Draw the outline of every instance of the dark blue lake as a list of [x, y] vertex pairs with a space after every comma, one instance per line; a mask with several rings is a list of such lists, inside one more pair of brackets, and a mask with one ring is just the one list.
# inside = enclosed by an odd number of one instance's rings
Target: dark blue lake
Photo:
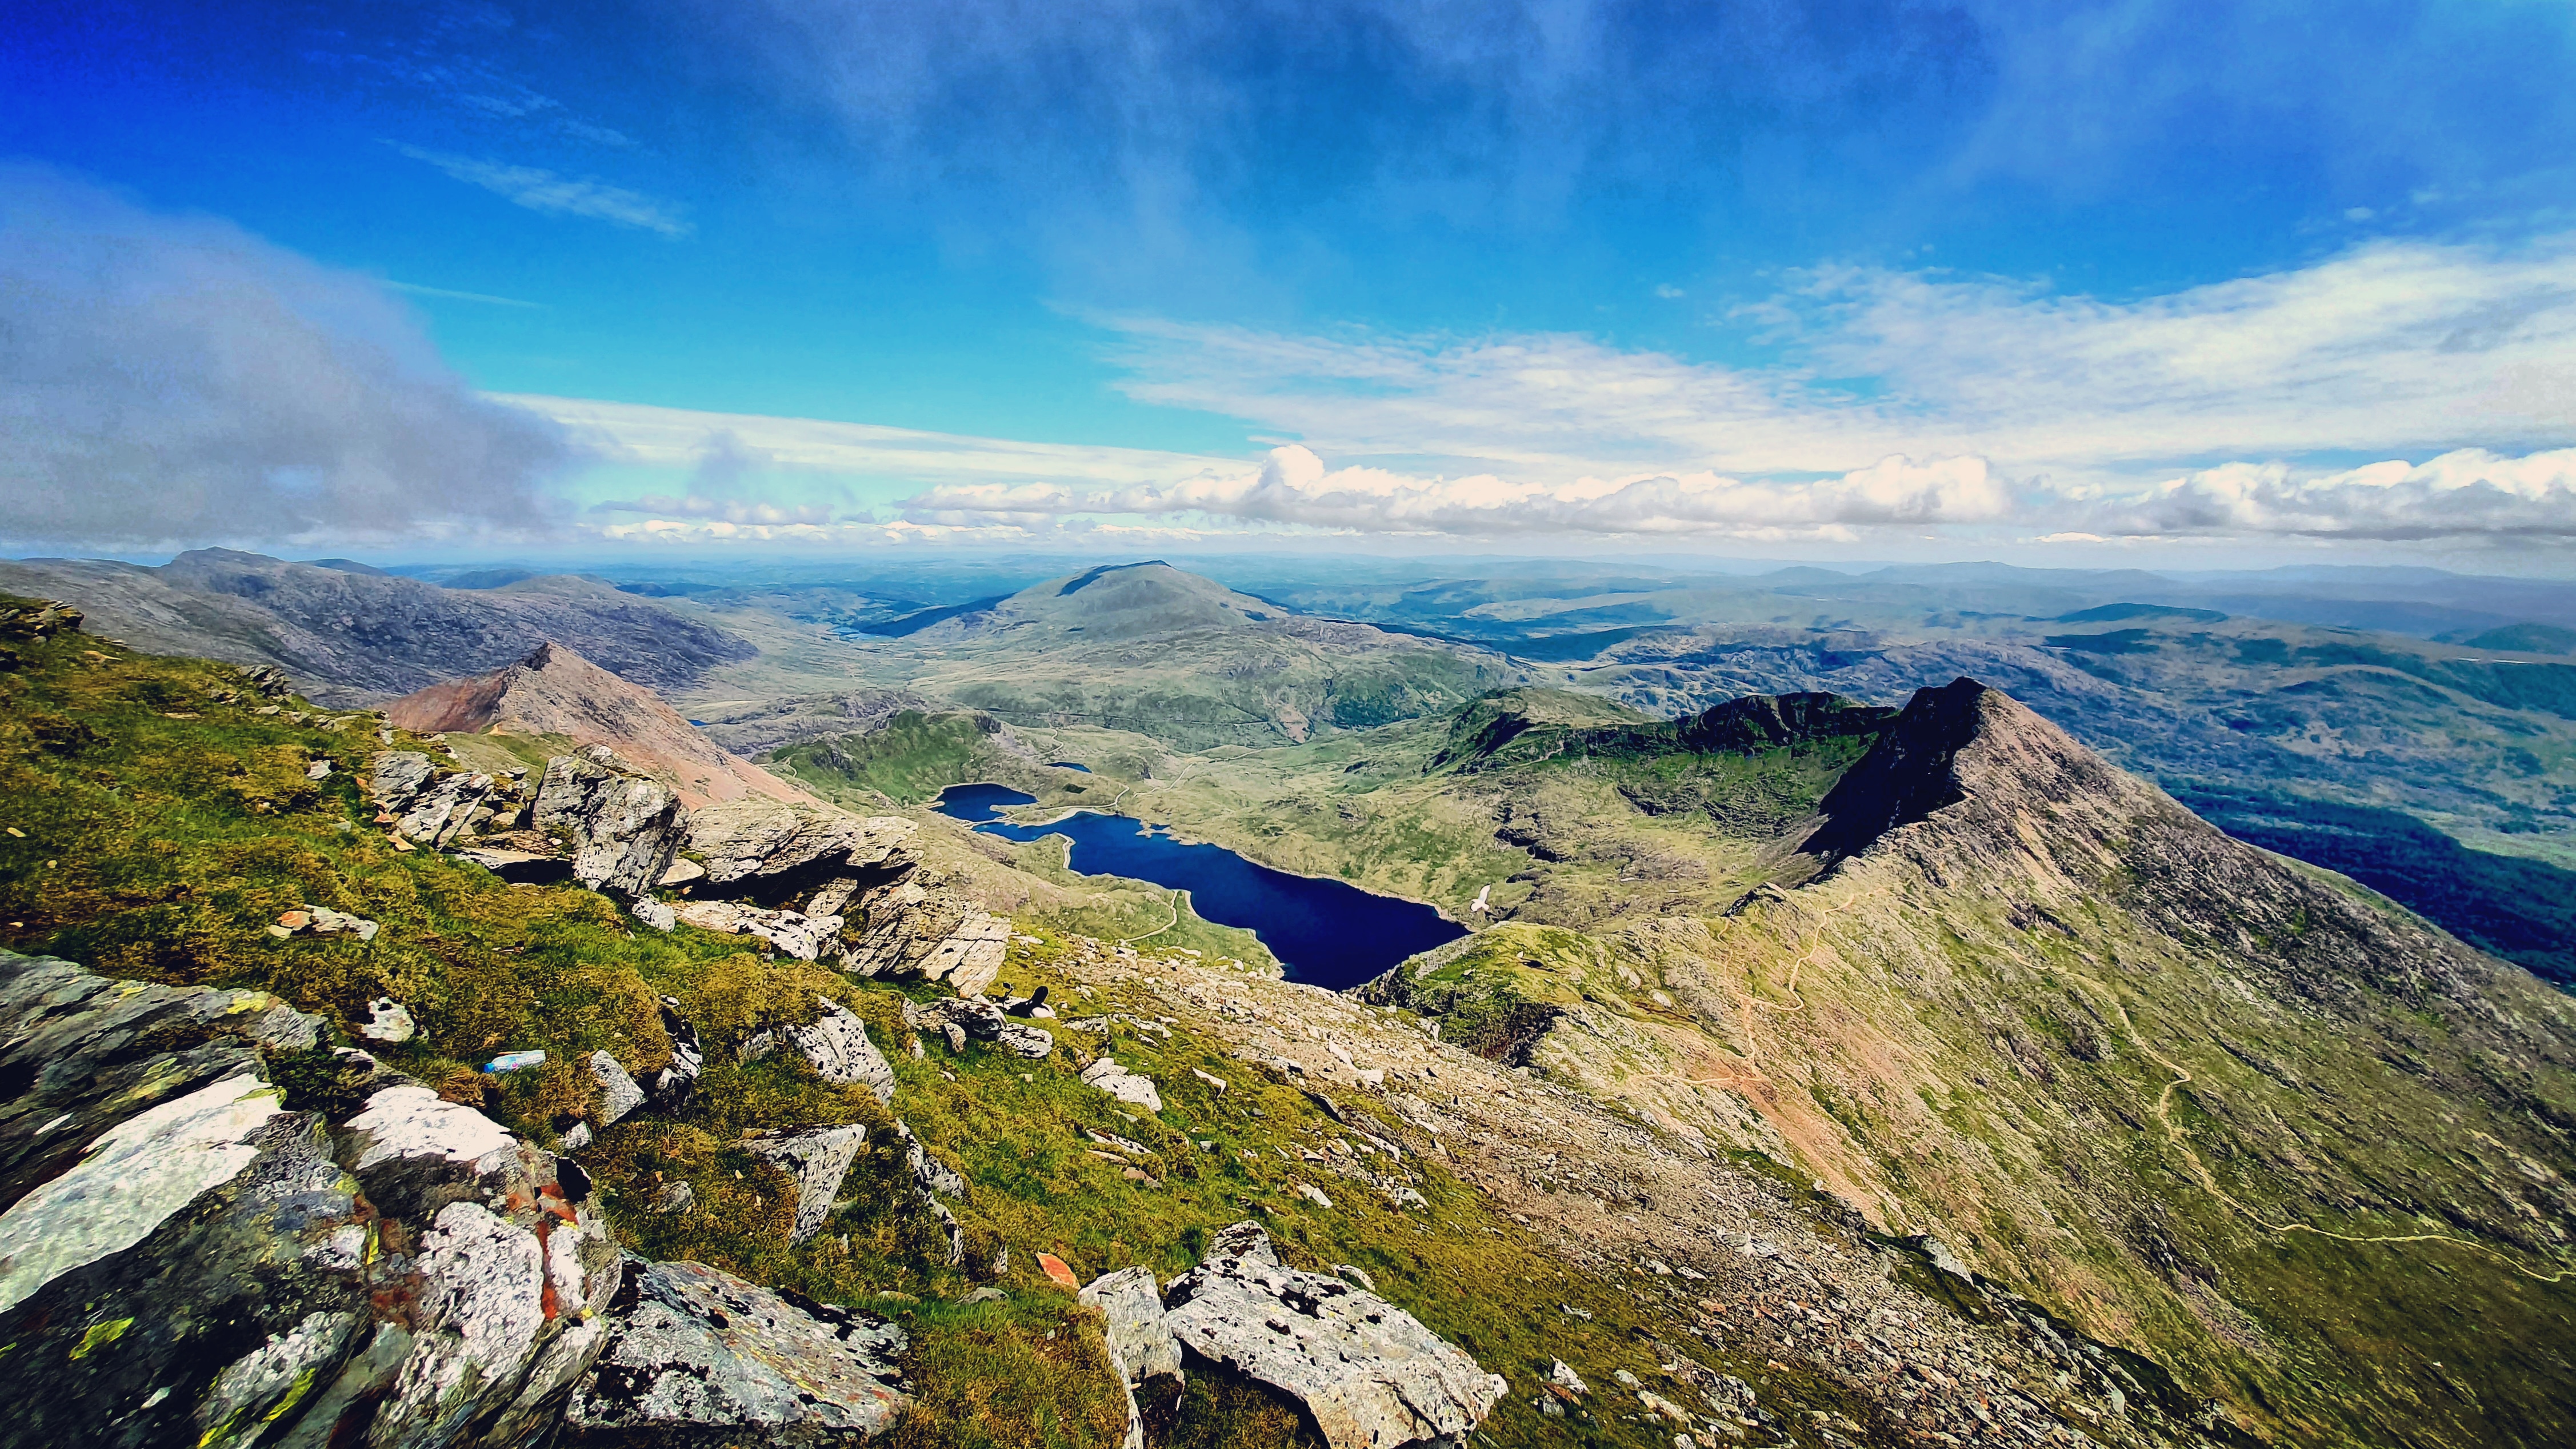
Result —
[[1253, 931], [1295, 980], [1338, 990], [1362, 983], [1414, 954], [1464, 935], [1466, 931], [1421, 903], [1366, 892], [1341, 881], [1300, 876], [1262, 866], [1214, 844], [1184, 844], [1129, 817], [1082, 811], [1042, 827], [1016, 825], [994, 818], [1001, 808], [1034, 803], [1033, 797], [1001, 785], [979, 784], [948, 787], [935, 806], [940, 812], [1006, 839], [1023, 842], [1060, 834], [1072, 840], [1069, 868], [1081, 873], [1137, 879], [1188, 892], [1193, 907], [1205, 920]]

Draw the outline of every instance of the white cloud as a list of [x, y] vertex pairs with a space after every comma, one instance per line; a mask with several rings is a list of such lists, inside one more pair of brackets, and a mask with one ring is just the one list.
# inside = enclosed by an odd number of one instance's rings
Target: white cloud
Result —
[[1102, 521], [1471, 537], [1624, 536], [1816, 540], [1921, 535], [2076, 542], [2171, 537], [2548, 540], [2576, 537], [2563, 445], [2576, 443], [2576, 237], [2519, 245], [2373, 241], [2301, 268], [2137, 299], [2102, 300], [1994, 278], [1858, 269], [1799, 273], [1780, 295], [1742, 314], [1782, 356], [1773, 366], [1721, 366], [1560, 333], [1451, 337], [1291, 334], [1131, 317], [1101, 319], [1138, 400], [1241, 418], [1281, 445], [1264, 460], [963, 437], [846, 423], [721, 415], [543, 398], [514, 398], [624, 461], [701, 467], [718, 436], [760, 455], [765, 485], [635, 500], [673, 518], [762, 523], [747, 500], [778, 497], [782, 474], [871, 478], [903, 487], [901, 516], [926, 527], [1054, 530]]
[[434, 167], [452, 178], [488, 190], [526, 208], [543, 213], [587, 217], [652, 231], [674, 238], [686, 236], [694, 229], [677, 207], [635, 191], [597, 180], [569, 177], [545, 169], [461, 156], [390, 142], [398, 153]]
[[1259, 469], [1227, 477], [1201, 477], [1173, 486], [1084, 491], [1048, 484], [965, 484], [937, 488], [903, 501], [909, 516], [949, 519], [1181, 514], [1340, 531], [1480, 536], [1575, 533], [1601, 535], [1710, 535], [1770, 539], [1847, 536], [1853, 528], [1895, 524], [1986, 523], [2006, 517], [2013, 501], [1978, 458], [1958, 458], [1919, 463], [1897, 455], [1836, 478], [1800, 482], [1750, 481], [1707, 473], [1582, 480], [1555, 487], [1483, 474], [1459, 478], [1420, 478], [1363, 466], [1332, 470], [1302, 445], [1275, 448]]
[[730, 438], [730, 446], [755, 451], [764, 465], [781, 470], [892, 480], [916, 486], [952, 482], [1069, 480], [1100, 485], [1162, 485], [1198, 474], [1246, 469], [1242, 460], [1157, 450], [1017, 441], [816, 419], [720, 413], [533, 395], [512, 395], [500, 399], [560, 423], [596, 454], [612, 461], [652, 466], [703, 468], [713, 439]]
[[2039, 284], [1929, 272], [1841, 269], [1800, 274], [1789, 291], [1745, 313], [1786, 358], [1764, 369], [1695, 362], [1564, 334], [1506, 334], [1467, 339], [1360, 333], [1304, 336], [1134, 318], [1106, 318], [1136, 399], [1234, 416], [1340, 457], [1409, 461], [1557, 480], [1637, 471], [1844, 472], [1891, 454], [1988, 457], [2006, 471], [2136, 483], [2159, 465], [2229, 453], [2290, 456], [2323, 450], [2434, 450], [2514, 441], [2576, 442], [2576, 237], [2553, 237], [2518, 247], [2375, 241], [2313, 265], [2124, 303], [2052, 292]]
[[2237, 463], [2196, 472], [2161, 485], [2136, 503], [2103, 507], [2105, 530], [2134, 535], [2289, 535], [2383, 541], [2416, 541], [2465, 535], [2552, 541], [2576, 539], [2576, 448], [2512, 458], [2474, 449], [2446, 453], [2418, 466], [2399, 460], [2302, 477], [2282, 465]]
[[215, 541], [385, 540], [540, 533], [553, 517], [542, 487], [574, 457], [560, 429], [536, 416], [477, 395], [446, 368], [412, 314], [371, 279], [314, 264], [217, 219], [151, 213], [109, 192], [37, 167], [0, 166], [0, 538], [32, 543], [142, 547]]

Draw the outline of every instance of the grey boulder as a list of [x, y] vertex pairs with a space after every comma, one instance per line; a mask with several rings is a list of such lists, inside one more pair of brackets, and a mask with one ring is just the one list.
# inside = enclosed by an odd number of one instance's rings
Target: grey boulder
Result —
[[568, 837], [573, 847], [571, 875], [589, 888], [631, 899], [641, 898], [667, 870], [681, 843], [682, 815], [679, 799], [662, 783], [634, 771], [605, 746], [594, 746], [578, 755], [553, 757], [547, 764], [531, 811], [535, 830]]
[[565, 1409], [563, 1442], [572, 1445], [816, 1445], [872, 1436], [886, 1430], [906, 1403], [896, 1362], [906, 1343], [901, 1328], [870, 1315], [772, 1292], [712, 1268], [692, 1263], [631, 1264], [624, 1289], [611, 1307], [609, 1341]]
[[806, 1058], [824, 1079], [840, 1085], [866, 1085], [881, 1103], [890, 1102], [897, 1084], [892, 1066], [868, 1036], [864, 1022], [837, 1002], [817, 997], [822, 1014], [810, 1024], [780, 1028], [777, 1035]]
[[1263, 1228], [1247, 1220], [1217, 1234], [1200, 1266], [1171, 1283], [1163, 1323], [1188, 1351], [1278, 1389], [1302, 1403], [1333, 1449], [1388, 1449], [1417, 1443], [1456, 1444], [1478, 1427], [1507, 1390], [1507, 1384], [1393, 1304], [1335, 1277], [1284, 1268]]

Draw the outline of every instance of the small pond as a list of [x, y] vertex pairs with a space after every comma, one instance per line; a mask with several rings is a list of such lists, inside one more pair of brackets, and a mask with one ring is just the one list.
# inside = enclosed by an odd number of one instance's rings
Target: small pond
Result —
[[1083, 811], [1044, 826], [1021, 826], [995, 818], [1001, 808], [1034, 803], [1034, 797], [1001, 785], [950, 786], [936, 804], [939, 812], [1006, 839], [1023, 842], [1060, 834], [1072, 840], [1069, 867], [1079, 873], [1125, 877], [1187, 891], [1198, 915], [1219, 924], [1252, 930], [1295, 980], [1338, 990], [1360, 984], [1414, 954], [1464, 935], [1465, 930], [1422, 903], [1371, 893], [1338, 880], [1304, 877], [1263, 866], [1214, 844], [1185, 844], [1130, 817]]

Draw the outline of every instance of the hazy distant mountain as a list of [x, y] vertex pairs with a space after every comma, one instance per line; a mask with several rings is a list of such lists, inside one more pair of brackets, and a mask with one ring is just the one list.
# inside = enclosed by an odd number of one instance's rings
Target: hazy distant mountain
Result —
[[158, 569], [114, 562], [42, 559], [0, 563], [0, 588], [70, 600], [88, 612], [93, 630], [153, 651], [282, 666], [313, 697], [357, 702], [405, 693], [456, 675], [500, 667], [550, 639], [566, 644], [621, 676], [657, 689], [684, 686], [712, 667], [754, 657], [754, 646], [720, 629], [597, 581], [563, 576], [531, 578], [502, 589], [459, 591], [371, 570], [354, 571], [335, 562], [291, 563], [256, 554], [208, 548], [184, 554]]

